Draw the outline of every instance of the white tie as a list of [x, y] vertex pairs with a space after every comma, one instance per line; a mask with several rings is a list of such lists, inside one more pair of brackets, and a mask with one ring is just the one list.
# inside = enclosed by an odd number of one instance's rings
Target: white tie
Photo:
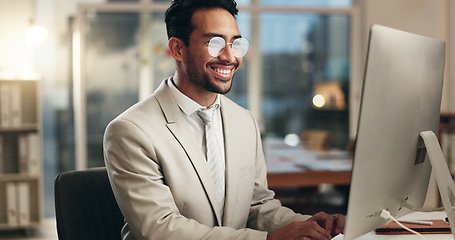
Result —
[[204, 110], [199, 111], [198, 114], [201, 117], [205, 124], [206, 148], [206, 154], [208, 165], [210, 169], [215, 186], [220, 208], [219, 210], [221, 214], [224, 208], [225, 186], [225, 168], [222, 156], [221, 155], [221, 149], [218, 143], [215, 132], [215, 128], [212, 121], [215, 111], [215, 109], [220, 105], [216, 105]]

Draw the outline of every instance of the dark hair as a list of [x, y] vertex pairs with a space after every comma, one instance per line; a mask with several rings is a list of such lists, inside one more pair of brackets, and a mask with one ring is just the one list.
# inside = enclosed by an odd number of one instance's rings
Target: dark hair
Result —
[[175, 37], [181, 39], [188, 47], [189, 43], [189, 37], [192, 32], [194, 28], [191, 23], [191, 19], [195, 11], [199, 9], [204, 9], [221, 8], [226, 10], [235, 18], [236, 18], [238, 11], [236, 2], [233, 0], [173, 0], [171, 6], [167, 10], [165, 14], [165, 19], [166, 27], [168, 38]]

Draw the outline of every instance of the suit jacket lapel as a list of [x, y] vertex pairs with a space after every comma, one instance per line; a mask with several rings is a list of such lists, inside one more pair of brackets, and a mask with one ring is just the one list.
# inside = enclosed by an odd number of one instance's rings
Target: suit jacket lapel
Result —
[[[210, 171], [207, 165], [206, 160], [201, 150], [197, 145], [189, 125], [185, 118], [181, 117], [180, 110], [171, 93], [167, 84], [168, 80], [164, 80], [155, 92], [155, 95], [162, 109], [167, 122], [166, 126], [172, 133], [185, 151], [199, 177], [200, 180], [212, 205], [212, 209], [219, 209], [218, 203], [215, 191], [215, 187], [211, 175]], [[221, 225], [221, 217], [218, 212], [214, 210], [219, 225]]]
[[237, 161], [242, 158], [241, 151], [237, 151], [241, 148], [241, 142], [238, 141], [242, 139], [241, 134], [239, 131], [240, 126], [239, 123], [235, 122], [234, 114], [231, 103], [225, 100], [223, 96], [221, 99], [221, 111], [223, 124], [224, 136], [225, 151], [226, 171], [226, 195], [224, 211], [223, 226], [230, 226], [235, 212], [235, 203], [238, 189], [239, 171], [239, 165]]

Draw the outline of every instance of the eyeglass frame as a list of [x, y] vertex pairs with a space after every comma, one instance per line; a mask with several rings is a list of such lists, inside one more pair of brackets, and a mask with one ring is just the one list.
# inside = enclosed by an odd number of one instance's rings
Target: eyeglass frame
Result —
[[[241, 38], [237, 38], [232, 42], [225, 42], [227, 41], [223, 38], [219, 36], [215, 36], [211, 38], [209, 39], [211, 40], [205, 41], [197, 38], [191, 37], [188, 38], [194, 39], [206, 44], [208, 48], [207, 50], [210, 56], [214, 57], [218, 57], [221, 55], [222, 55], [226, 48], [226, 45], [231, 45], [231, 48], [234, 49], [233, 46], [233, 44], [237, 41], [239, 41], [244, 40], [246, 44], [247, 48], [245, 52], [244, 52], [242, 56], [236, 56], [235, 51], [234, 52], [234, 56], [237, 58], [243, 58], [247, 53], [249, 49], [249, 42], [246, 38], [240, 37]], [[209, 47], [210, 47], [210, 43], [215, 39], [222, 39], [220, 40], [224, 41], [224, 46], [219, 51], [218, 55], [212, 54], [211, 53]]]

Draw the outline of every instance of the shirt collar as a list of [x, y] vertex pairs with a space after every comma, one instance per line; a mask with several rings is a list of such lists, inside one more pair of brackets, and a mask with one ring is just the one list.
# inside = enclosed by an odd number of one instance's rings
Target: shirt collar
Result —
[[[174, 98], [182, 111], [188, 116], [189, 116], [196, 112], [202, 110], [207, 108], [203, 106], [202, 106], [181, 92], [177, 88], [174, 84], [173, 81], [173, 77], [169, 77], [168, 85]], [[220, 106], [220, 98], [218, 93], [215, 102], [208, 108], [214, 107], [218, 109]]]

